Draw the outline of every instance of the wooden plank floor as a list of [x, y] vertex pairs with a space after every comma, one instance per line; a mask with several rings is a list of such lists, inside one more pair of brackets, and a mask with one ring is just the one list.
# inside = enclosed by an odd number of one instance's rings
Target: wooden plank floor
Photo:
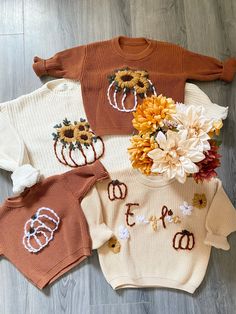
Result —
[[[236, 56], [236, 0], [83, 0], [0, 0], [0, 102], [12, 99], [22, 94], [27, 93], [39, 87], [41, 83], [32, 71], [31, 64], [34, 55], [48, 57], [56, 52], [76, 45], [109, 38], [122, 34], [129, 36], [143, 36], [176, 43], [194, 51], [223, 59], [231, 55]], [[213, 249], [207, 274], [201, 286], [193, 296], [183, 292], [165, 289], [131, 289], [115, 292], [106, 282], [101, 272], [96, 254], [54, 284], [51, 288], [47, 288], [42, 292], [33, 286], [3, 257], [0, 261], [0, 314], [41, 314], [56, 313], [85, 314], [89, 313], [100, 314], [147, 314], [236, 314], [236, 233], [230, 237], [231, 249], [228, 253]], [[236, 79], [231, 85], [222, 82], [202, 83], [198, 84], [211, 98], [215, 102], [223, 106], [229, 106], [229, 116], [223, 131], [222, 167], [219, 173], [225, 188], [232, 202], [236, 203], [236, 169], [235, 165], [236, 129]], [[10, 175], [1, 170], [0, 175], [0, 202], [11, 193]]]

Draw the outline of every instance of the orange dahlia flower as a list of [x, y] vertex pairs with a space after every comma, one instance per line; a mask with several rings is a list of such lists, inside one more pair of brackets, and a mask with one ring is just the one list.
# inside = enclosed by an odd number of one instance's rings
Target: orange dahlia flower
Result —
[[167, 98], [161, 95], [157, 96], [153, 96], [145, 98], [141, 104], [137, 106], [137, 110], [133, 114], [134, 118], [132, 121], [134, 128], [138, 130], [142, 134], [155, 132], [158, 128], [164, 126], [163, 120], [171, 120], [171, 114], [176, 112], [175, 108], [175, 104], [172, 98]]
[[140, 135], [135, 135], [130, 139], [132, 146], [128, 149], [129, 155], [130, 153], [130, 158], [133, 168], [138, 169], [144, 174], [146, 175], [150, 175], [151, 173], [151, 166], [152, 168], [153, 161], [147, 154], [154, 149], [157, 148], [158, 144], [154, 141], [154, 137], [144, 137]]

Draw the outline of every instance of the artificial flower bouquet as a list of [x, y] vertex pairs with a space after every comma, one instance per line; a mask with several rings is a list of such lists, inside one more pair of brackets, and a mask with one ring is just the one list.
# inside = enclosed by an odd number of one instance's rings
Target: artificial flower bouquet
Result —
[[176, 178], [179, 182], [184, 183], [187, 176], [192, 176], [197, 182], [205, 180], [209, 180], [217, 175], [215, 169], [220, 166], [220, 156], [218, 153], [220, 142], [218, 138], [220, 130], [223, 125], [222, 120], [215, 120], [207, 116], [205, 109], [201, 106], [186, 105], [181, 103], [176, 103], [170, 98], [160, 95], [145, 98], [133, 113], [134, 117], [132, 123], [138, 134], [132, 136], [131, 141], [131, 146], [128, 150], [133, 168], [139, 169], [143, 173], [147, 175], [154, 174], [161, 174], [166, 179]]

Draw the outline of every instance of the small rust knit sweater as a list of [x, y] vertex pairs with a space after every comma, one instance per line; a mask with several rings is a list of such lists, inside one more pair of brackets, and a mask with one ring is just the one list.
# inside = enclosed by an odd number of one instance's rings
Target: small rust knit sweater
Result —
[[50, 59], [45, 60], [35, 57], [33, 67], [38, 76], [48, 75], [73, 79], [81, 81], [84, 105], [87, 117], [93, 130], [99, 135], [120, 134], [132, 134], [132, 113], [143, 98], [160, 93], [179, 102], [184, 101], [184, 88], [186, 80], [190, 79], [194, 80], [207, 81], [220, 79], [228, 82], [232, 81], [236, 70], [236, 58], [230, 58], [223, 62], [214, 58], [194, 53], [174, 44], [142, 38], [118, 37], [110, 40], [94, 43], [69, 49], [58, 53]]
[[[80, 202], [94, 184], [98, 181], [108, 178], [108, 174], [100, 162], [96, 161], [94, 164], [81, 167], [61, 175], [52, 176], [35, 185], [29, 189], [24, 191], [20, 196], [8, 199], [4, 203], [0, 210], [0, 253], [13, 263], [34, 285], [41, 289], [58, 278], [78, 264], [91, 254], [91, 241], [86, 220], [81, 208]], [[108, 240], [113, 232], [104, 230], [106, 237], [104, 241]]]

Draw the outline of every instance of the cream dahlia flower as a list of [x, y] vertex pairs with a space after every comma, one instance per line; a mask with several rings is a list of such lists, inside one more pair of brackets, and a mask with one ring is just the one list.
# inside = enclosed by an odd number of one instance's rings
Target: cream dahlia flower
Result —
[[176, 178], [179, 182], [184, 183], [188, 174], [196, 173], [199, 169], [195, 163], [200, 161], [204, 159], [205, 157], [203, 150], [199, 149], [199, 138], [188, 138], [188, 134], [187, 130], [177, 132], [168, 130], [165, 136], [164, 132], [159, 131], [156, 137], [156, 140], [159, 146], [159, 147], [149, 152], [148, 155], [153, 160], [153, 164], [151, 170], [154, 173], [158, 173], [163, 174], [164, 179], [169, 179]]
[[210, 137], [208, 133], [212, 130], [213, 126], [213, 120], [206, 117], [206, 115], [204, 107], [186, 106], [183, 104], [176, 104], [176, 114], [172, 115], [173, 119], [178, 123], [178, 130], [187, 130], [188, 134], [188, 139], [193, 138], [198, 138], [199, 140], [200, 150], [207, 151], [211, 148], [209, 142]]

